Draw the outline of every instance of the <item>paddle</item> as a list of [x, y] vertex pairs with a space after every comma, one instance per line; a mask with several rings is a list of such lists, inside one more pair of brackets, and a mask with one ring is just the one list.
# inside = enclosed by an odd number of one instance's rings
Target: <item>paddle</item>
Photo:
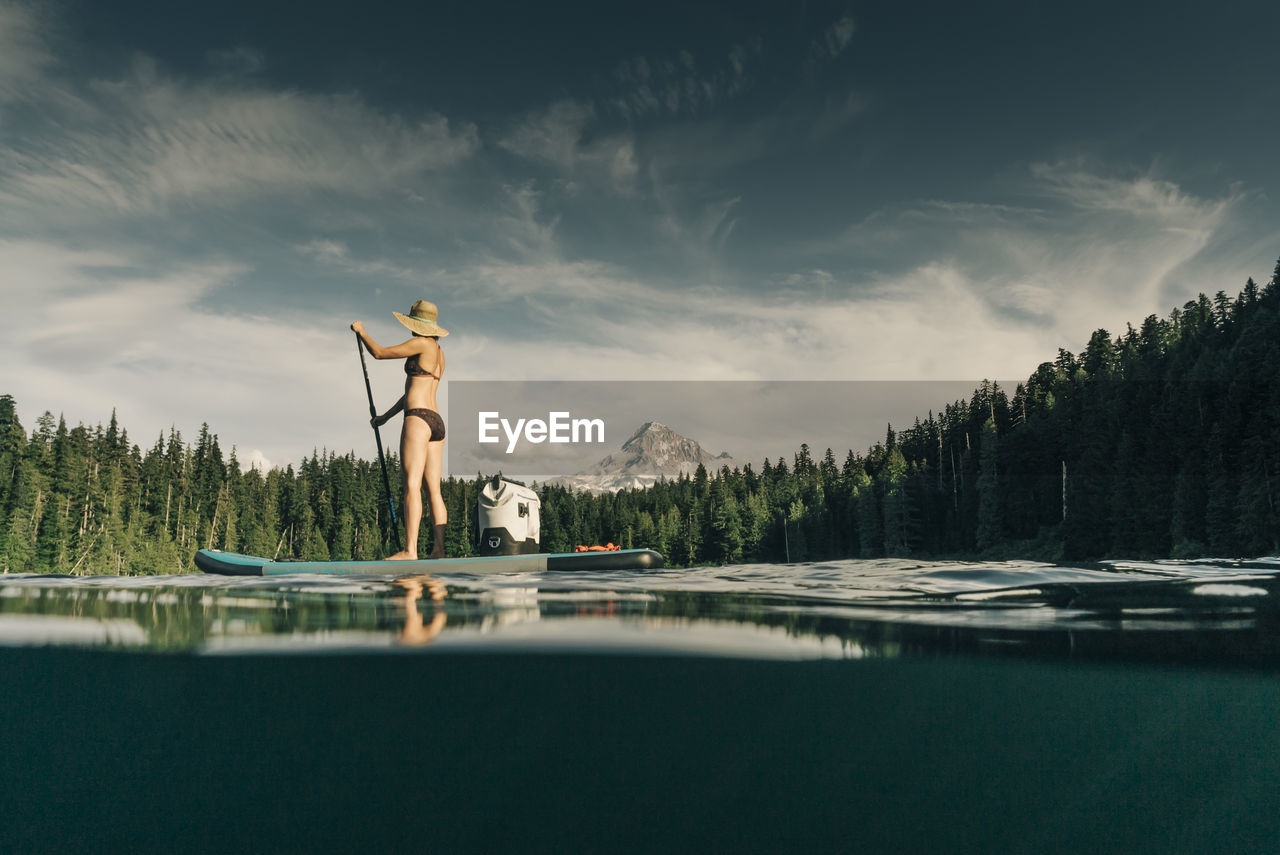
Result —
[[[390, 487], [389, 478], [379, 429], [374, 427], [375, 436], [387, 500], [391, 516], [393, 541], [398, 552], [400, 549], [398, 534], [398, 521]], [[372, 419], [378, 416], [374, 402], [365, 357], [365, 348], [362, 340], [357, 332], [356, 337], [369, 404], [369, 411]]]

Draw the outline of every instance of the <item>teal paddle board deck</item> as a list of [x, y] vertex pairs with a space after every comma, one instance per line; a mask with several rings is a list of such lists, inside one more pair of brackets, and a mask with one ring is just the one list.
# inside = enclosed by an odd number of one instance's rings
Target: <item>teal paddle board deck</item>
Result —
[[293, 574], [359, 575], [449, 574], [492, 574], [555, 571], [576, 571], [589, 572], [660, 569], [663, 565], [663, 556], [656, 551], [645, 549], [565, 553], [543, 553], [409, 561], [281, 561], [217, 550], [200, 549], [195, 556], [195, 564], [203, 572], [224, 575], [263, 576]]

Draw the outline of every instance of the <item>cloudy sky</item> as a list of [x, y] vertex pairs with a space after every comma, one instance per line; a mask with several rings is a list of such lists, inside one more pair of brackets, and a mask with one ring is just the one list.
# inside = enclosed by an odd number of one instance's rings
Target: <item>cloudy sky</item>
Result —
[[[222, 2], [194, 10], [173, 2], [0, 2], [0, 390], [14, 395], [28, 427], [43, 409], [94, 425], [113, 409], [142, 445], [172, 424], [189, 437], [204, 421], [244, 458], [291, 462], [316, 447], [373, 454], [350, 320], [361, 318], [381, 342], [405, 337], [390, 314], [425, 296], [440, 305], [451, 379], [945, 380], [1024, 376], [1062, 347], [1078, 352], [1094, 327], [1116, 331], [1204, 292], [1238, 291], [1248, 275], [1265, 281], [1280, 253], [1280, 159], [1275, 156], [1280, 79], [1271, 43], [1280, 15], [1270, 3], [1173, 5], [884, 3], [462, 4]], [[379, 364], [374, 388], [384, 407], [399, 394], [399, 365]], [[809, 414], [795, 412], [798, 445]]]

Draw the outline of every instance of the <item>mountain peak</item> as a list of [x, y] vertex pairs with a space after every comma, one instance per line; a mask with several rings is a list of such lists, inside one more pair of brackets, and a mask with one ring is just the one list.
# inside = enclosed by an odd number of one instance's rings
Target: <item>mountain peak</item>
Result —
[[662, 423], [654, 421], [648, 421], [635, 430], [632, 434], [620, 447], [624, 450], [639, 442], [649, 442], [666, 438], [679, 441], [685, 439]]
[[716, 456], [708, 452], [695, 440], [682, 436], [663, 423], [650, 420], [639, 426], [617, 451], [600, 460], [595, 466], [563, 480], [566, 486], [597, 492], [615, 492], [621, 489], [648, 486], [660, 478], [674, 479], [682, 475], [693, 475], [700, 464], [712, 471], [717, 470], [723, 465], [732, 465], [732, 459], [726, 451]]
[[634, 439], [647, 433], [654, 432], [660, 433], [665, 432], [669, 432], [672, 430], [663, 423], [651, 420], [644, 423], [635, 430], [628, 441]]

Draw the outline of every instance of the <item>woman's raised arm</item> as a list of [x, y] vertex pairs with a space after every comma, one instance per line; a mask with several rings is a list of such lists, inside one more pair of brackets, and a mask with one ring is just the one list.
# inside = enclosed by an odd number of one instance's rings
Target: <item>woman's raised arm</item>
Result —
[[418, 338], [412, 338], [394, 346], [384, 347], [373, 340], [365, 330], [361, 321], [356, 321], [351, 324], [351, 329], [357, 333], [372, 356], [377, 360], [399, 358], [406, 358], [422, 351], [422, 347]]

